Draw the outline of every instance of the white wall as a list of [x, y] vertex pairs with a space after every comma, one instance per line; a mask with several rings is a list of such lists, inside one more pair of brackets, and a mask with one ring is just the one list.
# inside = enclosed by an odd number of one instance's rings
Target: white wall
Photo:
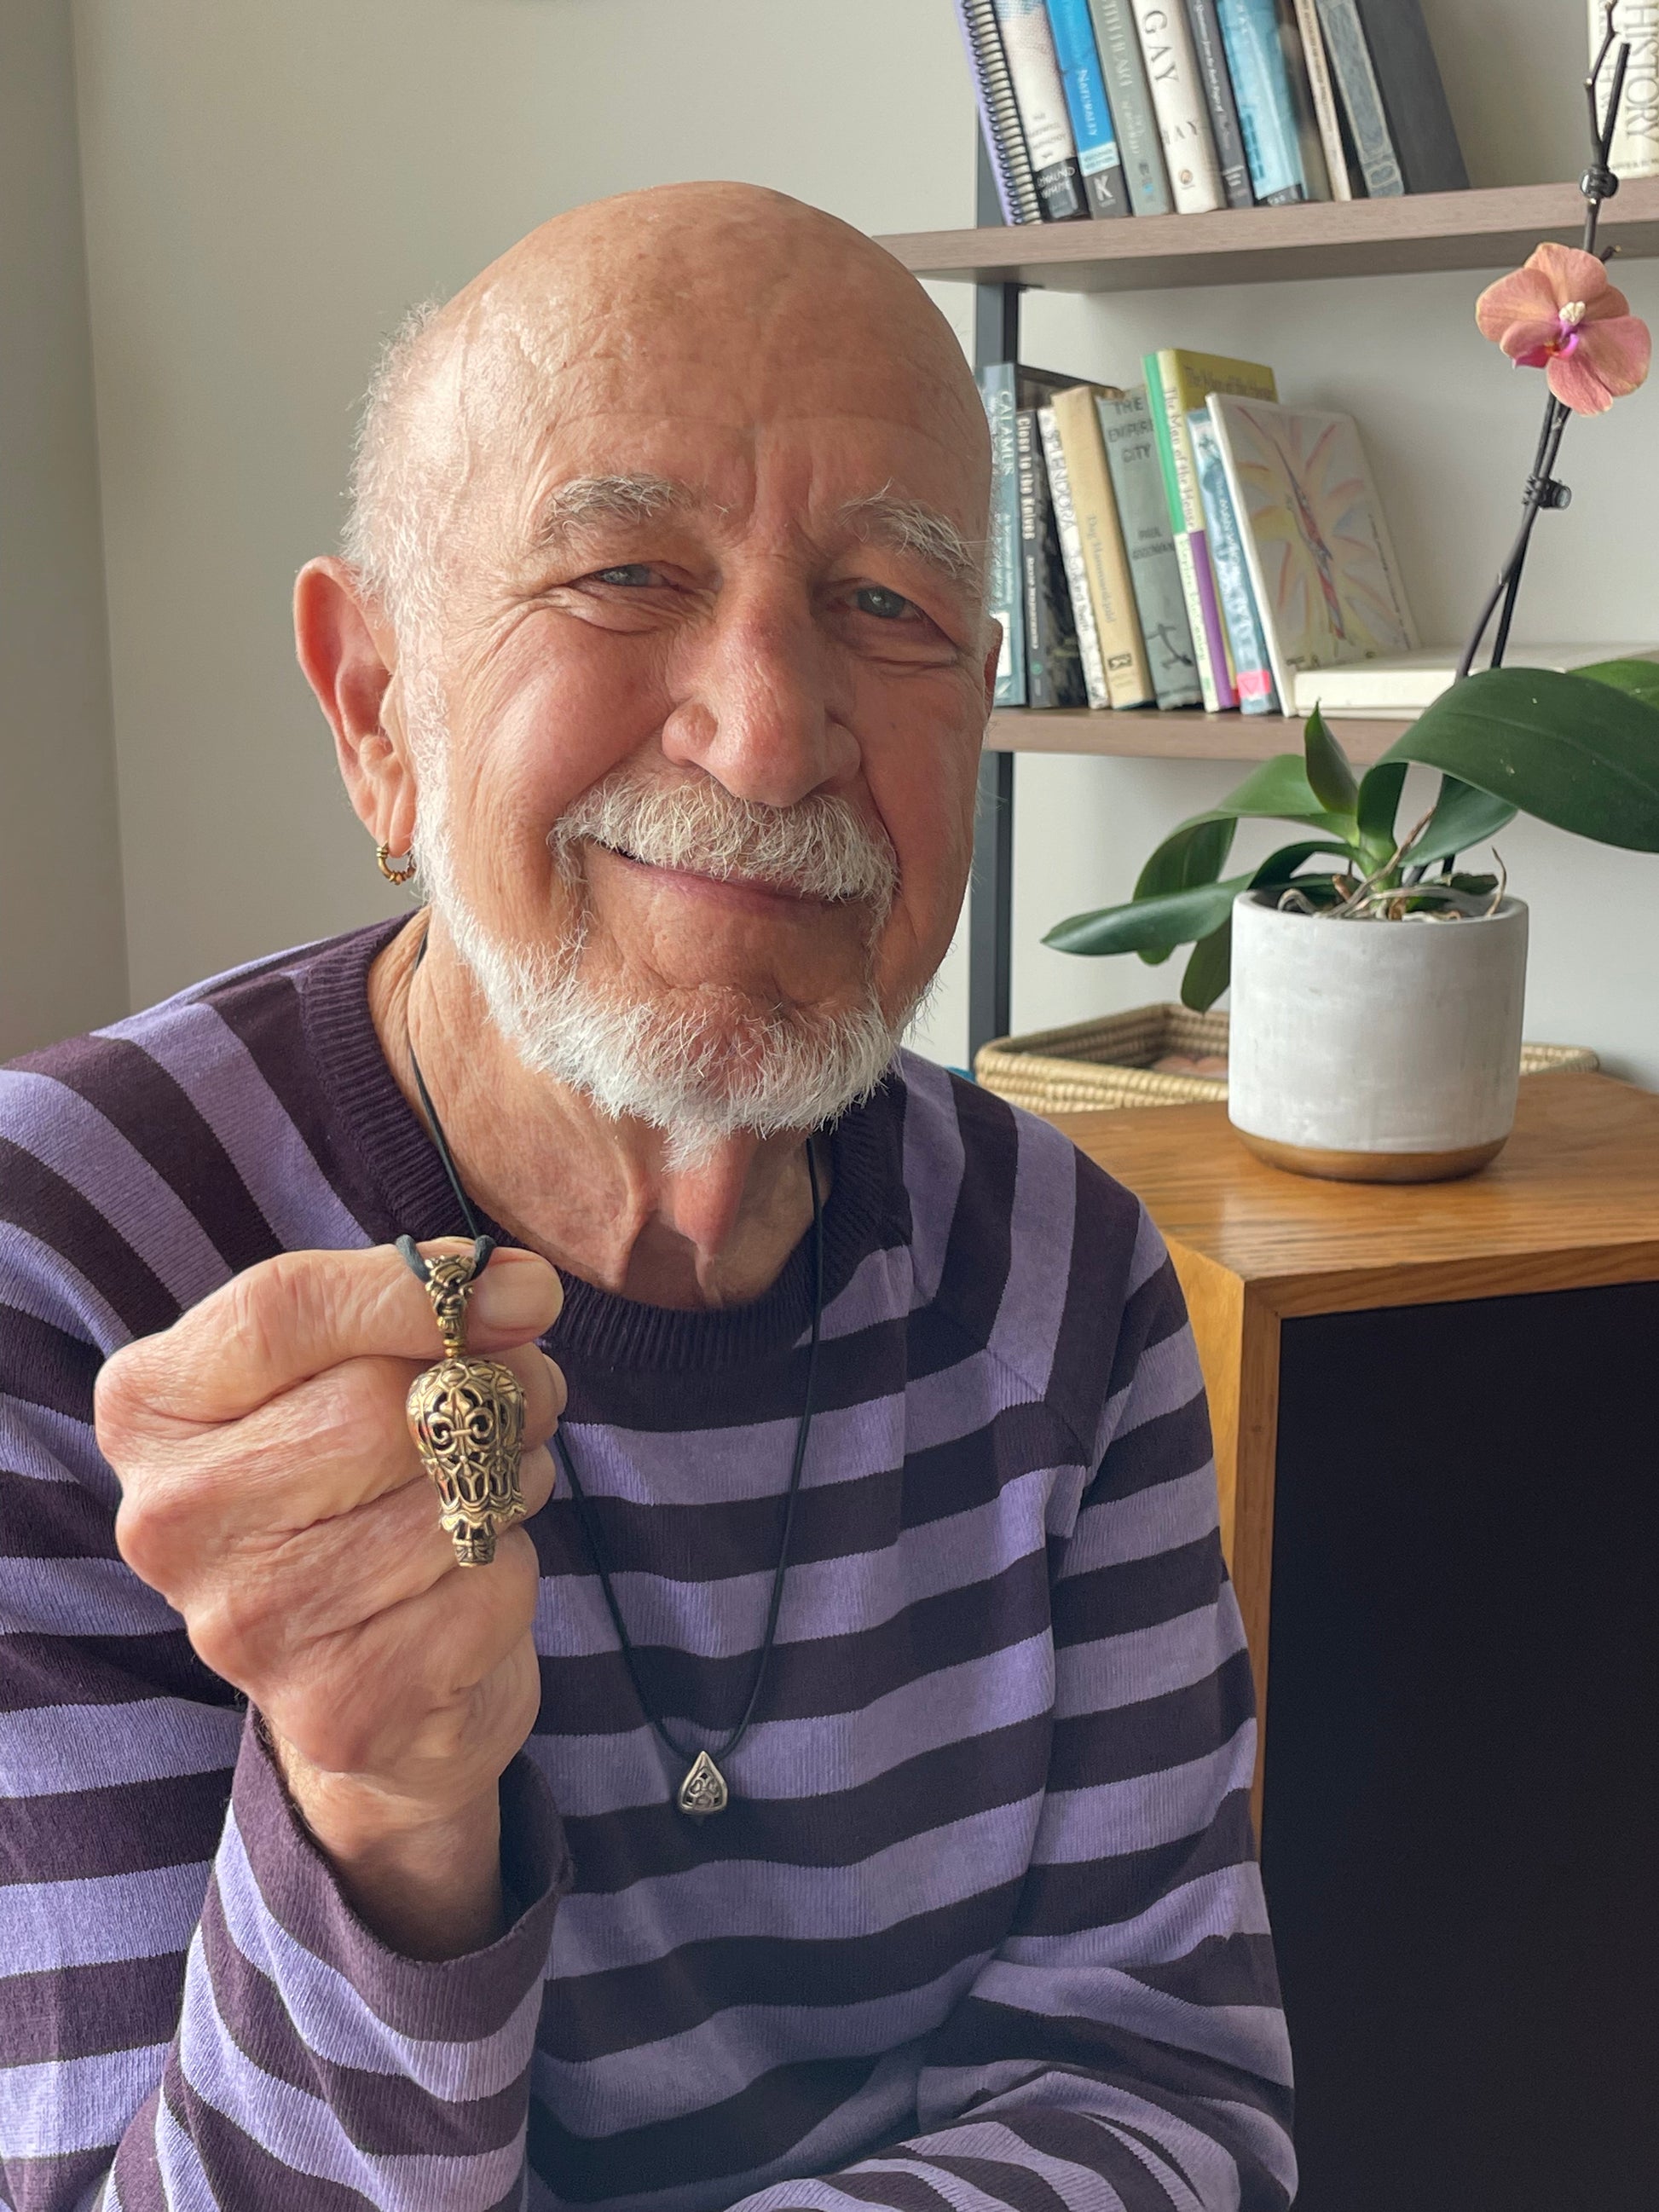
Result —
[[[452, 289], [541, 216], [597, 194], [672, 178], [723, 174], [775, 184], [878, 231], [972, 221], [972, 109], [949, 0], [75, 0], [132, 992], [140, 1001], [233, 960], [389, 910], [365, 840], [338, 793], [323, 729], [291, 664], [285, 601], [294, 569], [336, 532], [353, 406], [379, 339], [410, 301]], [[1508, 538], [1542, 402], [1537, 377], [1509, 370], [1469, 321], [1478, 276], [1029, 301], [1027, 356], [1085, 374], [1129, 378], [1144, 345], [1186, 343], [1274, 362], [1285, 394], [1350, 407], [1363, 422], [1425, 635], [1456, 634]], [[1034, 1028], [1172, 991], [1176, 971], [1065, 958], [1036, 943], [1054, 919], [1125, 895], [1149, 843], [1237, 774], [1206, 764], [1024, 759], [1018, 771], [1015, 1024]], [[1502, 841], [1514, 884], [1535, 909], [1530, 1033], [1598, 1045], [1619, 1067], [1659, 1084], [1659, 865], [1521, 825]], [[1540, 524], [1521, 623], [1534, 637], [1659, 636], [1659, 387], [1569, 433], [1562, 465], [1576, 504]], [[1428, 11], [1477, 183], [1576, 175], [1582, 164], [1583, 0], [1428, 0]], [[944, 1058], [963, 1056], [965, 1011], [959, 947], [935, 1003], [928, 1038]], [[1659, 264], [1636, 264], [1625, 280], [1639, 312], [1659, 319]]]
[[70, 23], [60, 0], [5, 0], [0, 9], [0, 1060], [125, 1012], [127, 989], [104, 622], [96, 460]]
[[324, 726], [294, 666], [287, 605], [295, 570], [336, 539], [355, 404], [380, 343], [411, 302], [450, 292], [540, 219], [587, 198], [660, 180], [722, 175], [774, 184], [870, 228], [947, 226], [972, 204], [974, 146], [949, 1], [837, 0], [832, 8], [775, 0], [77, 0], [76, 13], [105, 483], [105, 512], [133, 991], [140, 1001], [262, 950], [352, 925], [394, 906], [341, 792]]

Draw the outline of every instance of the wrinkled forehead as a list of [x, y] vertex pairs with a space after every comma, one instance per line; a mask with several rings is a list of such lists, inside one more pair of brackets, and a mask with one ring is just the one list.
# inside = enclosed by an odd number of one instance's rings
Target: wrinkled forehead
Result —
[[777, 496], [808, 500], [821, 488], [833, 504], [895, 492], [946, 515], [966, 533], [981, 529], [988, 483], [988, 440], [972, 380], [950, 330], [907, 277], [890, 288], [866, 276], [815, 283], [785, 271], [744, 284], [723, 270], [717, 282], [670, 283], [654, 269], [636, 282], [597, 286], [558, 270], [477, 299], [442, 336], [406, 426], [447, 527], [521, 542], [534, 532], [548, 496], [567, 480], [640, 475], [694, 481], [703, 471], [711, 502], [735, 509], [752, 499], [769, 465]]

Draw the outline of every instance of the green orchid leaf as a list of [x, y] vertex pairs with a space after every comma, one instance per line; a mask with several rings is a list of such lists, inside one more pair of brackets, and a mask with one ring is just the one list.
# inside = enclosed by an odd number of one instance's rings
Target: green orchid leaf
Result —
[[1133, 890], [1137, 898], [1191, 888], [1218, 879], [1230, 854], [1237, 827], [1235, 817], [1206, 814], [1180, 826], [1156, 848], [1143, 868]]
[[1396, 826], [1400, 799], [1407, 772], [1406, 763], [1390, 761], [1372, 766], [1359, 783], [1356, 808], [1358, 834], [1367, 860], [1376, 854], [1373, 866], [1387, 860], [1395, 851], [1399, 833]]
[[1358, 811], [1358, 790], [1350, 763], [1316, 707], [1305, 720], [1304, 737], [1305, 775], [1320, 805], [1329, 813], [1352, 817]]
[[[1198, 941], [1184, 970], [1181, 990], [1182, 1003], [1196, 1011], [1208, 1011], [1230, 984], [1232, 921], [1231, 912], [1222, 926]], [[1347, 845], [1323, 841], [1308, 841], [1281, 848], [1261, 863], [1250, 877], [1247, 888], [1279, 887], [1289, 883], [1306, 860], [1318, 854], [1350, 855]]]
[[1211, 933], [1225, 921], [1237, 893], [1249, 884], [1251, 878], [1242, 875], [1223, 882], [1162, 895], [1070, 918], [1054, 926], [1042, 942], [1060, 951], [1089, 956], [1156, 950], [1166, 952]]
[[1407, 857], [1409, 865], [1426, 865], [1486, 842], [1510, 822], [1517, 810], [1513, 805], [1449, 775], [1443, 775], [1438, 799], [1430, 822]]
[[1613, 687], [1659, 708], [1659, 660], [1621, 659], [1587, 665], [1573, 672], [1580, 676]]
[[[1228, 858], [1236, 833], [1235, 818], [1206, 814], [1180, 826], [1152, 854], [1137, 880], [1133, 896], [1137, 900], [1193, 888], [1217, 880]], [[1142, 951], [1139, 957], [1149, 965], [1158, 965], [1170, 957], [1173, 946]]]
[[1323, 826], [1348, 819], [1343, 812], [1328, 809], [1312, 787], [1304, 761], [1292, 754], [1281, 754], [1264, 762], [1211, 811], [1215, 814], [1242, 818], [1279, 817]]
[[1232, 921], [1231, 911], [1224, 923], [1196, 943], [1184, 970], [1180, 990], [1181, 1002], [1194, 1011], [1206, 1012], [1222, 994], [1230, 982]]
[[1493, 874], [1470, 874], [1457, 872], [1444, 879], [1453, 890], [1471, 896], [1488, 896], [1497, 889], [1499, 878]]
[[1628, 850], [1659, 851], [1659, 708], [1609, 683], [1551, 671], [1503, 668], [1480, 672], [1442, 694], [1383, 757], [1423, 763], [1557, 827]]

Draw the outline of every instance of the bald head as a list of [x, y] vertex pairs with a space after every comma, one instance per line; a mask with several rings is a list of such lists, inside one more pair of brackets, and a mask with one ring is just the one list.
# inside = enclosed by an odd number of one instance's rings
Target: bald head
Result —
[[921, 497], [914, 487], [869, 486], [877, 526], [931, 533], [943, 558], [973, 559], [982, 535], [989, 465], [987, 432], [972, 378], [950, 325], [897, 261], [848, 224], [779, 193], [722, 182], [657, 187], [582, 206], [541, 225], [442, 307], [415, 316], [389, 350], [364, 410], [346, 552], [401, 632], [440, 603], [448, 568], [501, 531], [533, 533], [550, 495], [539, 459], [549, 429], [608, 419], [621, 444], [591, 476], [628, 483], [626, 433], [631, 416], [645, 424], [665, 376], [696, 404], [717, 402], [734, 433], [761, 440], [772, 421], [894, 416], [939, 447], [946, 496]]

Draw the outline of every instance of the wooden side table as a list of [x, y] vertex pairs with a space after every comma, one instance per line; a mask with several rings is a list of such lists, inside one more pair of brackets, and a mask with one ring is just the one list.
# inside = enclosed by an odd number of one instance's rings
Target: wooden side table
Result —
[[1081, 1148], [1142, 1197], [1168, 1240], [1189, 1304], [1212, 1406], [1224, 1540], [1249, 1634], [1265, 1730], [1256, 1793], [1263, 1861], [1297, 2062], [1303, 2212], [1529, 2212], [1659, 2205], [1659, 1463], [1653, 1413], [1659, 1374], [1659, 1097], [1601, 1076], [1552, 1074], [1523, 1080], [1516, 1133], [1493, 1166], [1462, 1183], [1399, 1188], [1316, 1182], [1267, 1168], [1237, 1143], [1218, 1106], [1061, 1116]]

